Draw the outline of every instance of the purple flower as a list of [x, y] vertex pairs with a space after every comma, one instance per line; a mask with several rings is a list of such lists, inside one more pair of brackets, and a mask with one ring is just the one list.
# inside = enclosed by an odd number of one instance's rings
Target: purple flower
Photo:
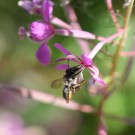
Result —
[[32, 22], [30, 25], [30, 29], [29, 34], [30, 38], [35, 41], [40, 42], [48, 41], [53, 35], [54, 34], [54, 30], [53, 26], [48, 23], [46, 23], [42, 21], [35, 21], [37, 22]]
[[[29, 26], [29, 30], [27, 31], [22, 27], [20, 28], [18, 33], [20, 37], [21, 38], [22, 38], [26, 35], [27, 36], [34, 41], [42, 43], [40, 47], [38, 49], [36, 53], [36, 57], [41, 64], [44, 65], [48, 65], [50, 62], [50, 49], [48, 45], [48, 40], [50, 40], [55, 34], [59, 35], [70, 36], [78, 38], [91, 39], [96, 39], [96, 35], [93, 34], [88, 32], [84, 31], [69, 29], [55, 29], [51, 23], [52, 14], [53, 10], [53, 3], [49, 0], [21, 0], [20, 2], [19, 0], [19, 5], [24, 8], [24, 9], [30, 13], [35, 13], [36, 9], [40, 8], [40, 13], [42, 16], [42, 18], [43, 19], [32, 22]], [[98, 39], [102, 40], [105, 39], [101, 37]], [[62, 22], [57, 19], [57, 20], [57, 23]]]
[[[19, 32], [20, 37], [24, 37], [22, 36], [25, 35], [25, 34], [34, 41], [39, 42], [41, 42], [42, 43], [40, 47], [38, 49], [36, 53], [36, 57], [40, 63], [44, 65], [48, 65], [50, 62], [50, 49], [48, 45], [48, 40], [53, 37], [54, 33], [54, 29], [55, 30], [53, 26], [51, 25], [50, 20], [52, 16], [53, 7], [53, 3], [49, 0], [44, 0], [42, 4], [41, 12], [42, 14], [42, 18], [44, 19], [32, 22], [29, 26], [29, 31], [25, 31], [25, 33], [23, 29], [22, 29], [23, 27], [20, 28], [18, 34]], [[30, 5], [29, 3], [28, 5], [29, 0], [23, 0], [25, 7], [29, 7], [30, 8], [26, 8], [30, 11], [31, 11]], [[40, 3], [40, 0], [34, 0], [30, 2], [30, 3], [35, 5]]]
[[41, 12], [41, 4], [42, 0], [21, 0], [18, 2], [18, 6], [22, 7], [24, 10], [30, 14], [40, 14]]
[[43, 43], [38, 49], [36, 53], [36, 57], [39, 61], [40, 63], [46, 65], [50, 63], [50, 49], [47, 43]]
[[55, 30], [51, 23], [50, 24], [50, 20], [52, 16], [53, 7], [53, 3], [52, 2], [48, 0], [44, 0], [44, 2], [42, 4], [42, 18], [44, 19], [32, 22], [29, 26], [29, 30], [28, 35], [31, 39], [37, 42], [46, 42], [53, 36], [55, 32], [54, 32]]
[[[74, 62], [78, 64], [79, 65], [81, 65], [83, 69], [87, 69], [92, 77], [93, 77], [94, 80], [105, 86], [106, 85], [104, 81], [103, 80], [99, 78], [99, 71], [97, 67], [93, 64], [92, 59], [90, 59], [87, 55], [83, 54], [81, 57], [74, 55], [71, 53], [69, 51], [59, 44], [57, 44], [53, 45], [63, 53], [67, 56], [64, 58], [57, 59], [55, 62], [63, 61], [65, 60], [69, 60]], [[60, 69], [61, 70], [65, 70], [69, 67], [68, 66], [67, 64], [64, 64], [56, 66], [56, 68]]]
[[40, 41], [44, 43], [39, 47], [39, 48], [36, 53], [36, 56], [39, 62], [44, 65], [48, 65], [50, 62], [50, 49], [47, 43], [50, 38], [54, 35], [54, 27], [51, 25], [50, 20], [52, 16], [53, 7], [53, 3], [51, 1], [47, 0], [45, 0], [42, 5], [42, 11], [43, 21], [36, 21], [31, 23], [30, 26], [30, 31], [29, 36], [35, 41]]

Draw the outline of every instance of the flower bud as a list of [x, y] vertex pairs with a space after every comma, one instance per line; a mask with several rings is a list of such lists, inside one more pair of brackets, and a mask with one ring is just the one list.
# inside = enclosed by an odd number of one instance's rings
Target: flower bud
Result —
[[30, 30], [29, 31], [29, 35], [28, 36], [33, 40], [37, 42], [48, 41], [54, 34], [54, 27], [51, 25], [45, 22], [41, 21], [36, 21], [31, 23], [29, 28]]

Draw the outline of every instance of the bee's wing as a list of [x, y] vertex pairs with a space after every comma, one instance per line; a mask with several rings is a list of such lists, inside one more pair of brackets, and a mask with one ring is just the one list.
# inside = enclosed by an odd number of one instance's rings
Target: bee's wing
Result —
[[63, 82], [63, 78], [58, 78], [60, 79], [57, 79], [51, 82], [51, 87], [55, 89], [57, 89], [62, 86]]

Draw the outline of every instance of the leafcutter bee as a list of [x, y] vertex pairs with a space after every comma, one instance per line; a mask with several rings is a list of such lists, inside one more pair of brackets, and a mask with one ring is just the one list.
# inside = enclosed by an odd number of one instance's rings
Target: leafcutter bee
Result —
[[57, 88], [61, 86], [60, 84], [62, 84], [59, 82], [63, 81], [64, 86], [63, 91], [63, 98], [67, 101], [65, 102], [69, 103], [69, 100], [73, 97], [71, 96], [77, 92], [75, 91], [77, 91], [81, 88], [83, 81], [84, 83], [83, 74], [83, 67], [81, 66], [76, 66], [68, 68], [65, 72], [65, 76], [64, 74], [63, 78], [55, 80], [51, 83], [52, 88]]

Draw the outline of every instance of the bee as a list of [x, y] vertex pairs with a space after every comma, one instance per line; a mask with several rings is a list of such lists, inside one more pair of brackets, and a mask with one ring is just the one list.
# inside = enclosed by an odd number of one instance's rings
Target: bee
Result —
[[83, 81], [84, 83], [83, 72], [82, 74], [83, 70], [83, 67], [81, 66], [76, 66], [68, 68], [65, 72], [65, 75], [63, 76], [64, 77], [56, 80], [55, 80], [51, 83], [51, 87], [54, 88], [59, 88], [61, 85], [61, 83], [62, 81], [64, 86], [63, 91], [63, 98], [67, 101], [65, 102], [69, 103], [69, 101], [76, 92], [77, 91], [81, 88]]

